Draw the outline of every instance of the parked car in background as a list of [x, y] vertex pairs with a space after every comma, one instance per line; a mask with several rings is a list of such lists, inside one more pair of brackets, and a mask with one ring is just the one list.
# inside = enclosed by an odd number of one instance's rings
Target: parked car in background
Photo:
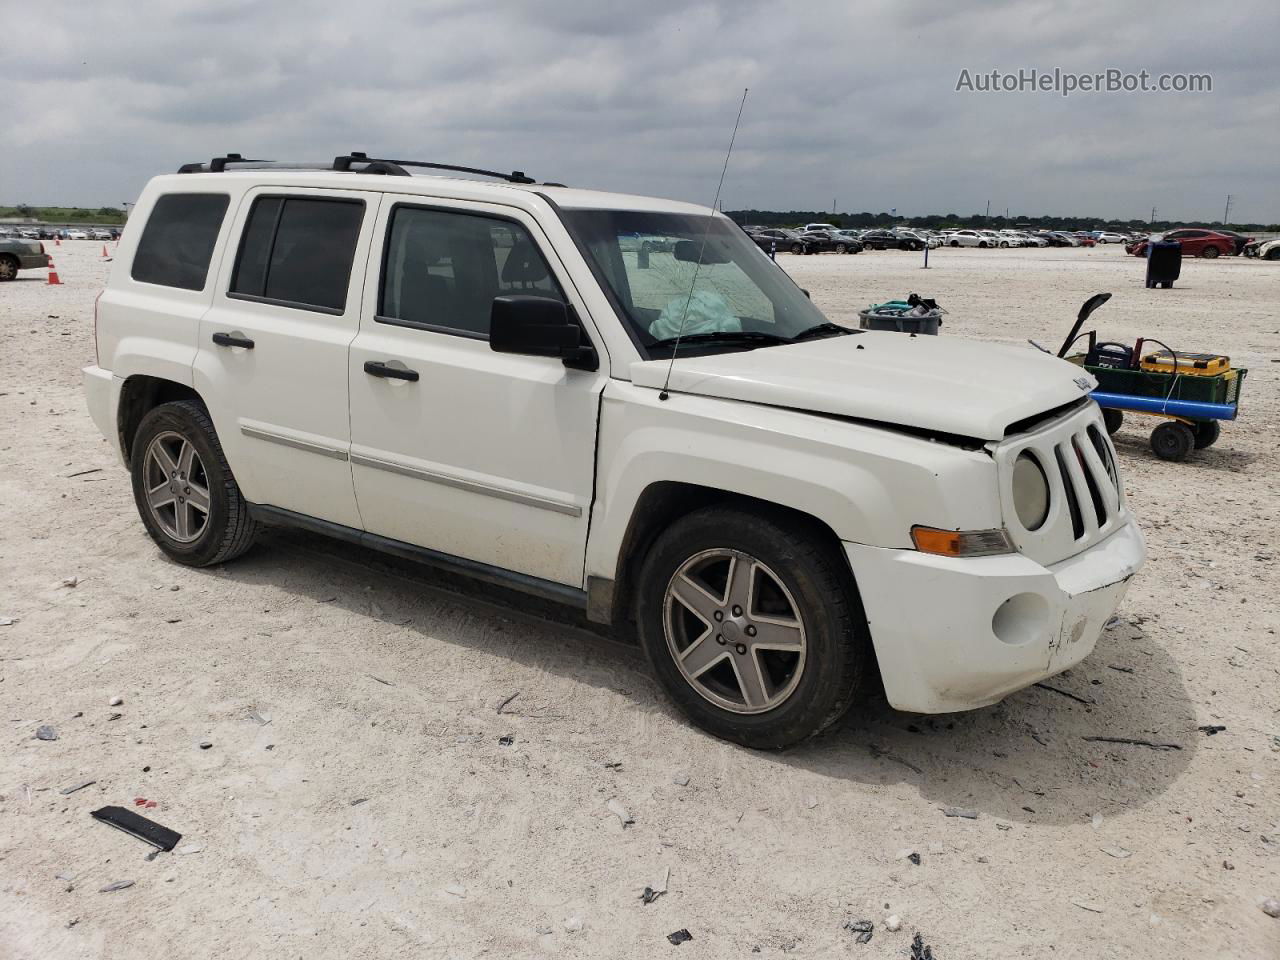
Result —
[[1248, 237], [1231, 230], [1218, 228], [1212, 231], [1218, 234], [1232, 238], [1235, 244], [1234, 254], [1238, 255], [1243, 254], [1244, 250], [1248, 243], [1253, 241], [1253, 237]]
[[787, 252], [799, 255], [811, 253], [810, 243], [801, 237], [797, 231], [781, 228], [760, 229], [754, 233], [748, 233], [752, 240], [766, 253], [776, 250], [776, 252]]
[[99, 240], [108, 241], [112, 239], [111, 232], [104, 228], [93, 228], [88, 231], [88, 238], [94, 240]]
[[908, 232], [903, 233], [887, 230], [871, 230], [862, 235], [862, 241], [867, 248], [878, 250], [894, 249], [909, 250], [923, 250], [926, 242], [921, 238]]
[[861, 241], [836, 230], [809, 230], [801, 233], [800, 237], [810, 244], [811, 252], [817, 253], [824, 252], [833, 252], [839, 254], [854, 254], [862, 252], [864, 245]]
[[1280, 260], [1280, 238], [1269, 240], [1250, 240], [1243, 249], [1244, 256], [1268, 260]]
[[990, 241], [976, 230], [963, 229], [955, 231], [947, 235], [945, 241], [948, 246], [955, 247], [980, 247], [985, 248], [991, 246]]
[[15, 279], [19, 270], [44, 268], [48, 266], [48, 258], [43, 244], [37, 240], [26, 239], [15, 237], [0, 238], [0, 281], [7, 281]]
[[[1211, 259], [1235, 254], [1236, 247], [1234, 238], [1218, 232], [1195, 228], [1187, 228], [1167, 232], [1160, 239], [1171, 241], [1178, 241], [1181, 245], [1182, 257], [1193, 256]], [[1146, 256], [1149, 237], [1126, 245], [1126, 251], [1135, 256]]]
[[1096, 242], [1105, 244], [1110, 243], [1118, 243], [1122, 244], [1126, 242], [1126, 237], [1118, 233], [1106, 231], [1099, 231], [1094, 234]]
[[840, 231], [840, 228], [830, 223], [810, 223], [804, 225], [799, 232], [803, 233], [816, 231], [832, 233]]
[[79, 229], [72, 229], [67, 231], [67, 239], [80, 240], [89, 239], [88, 234], [85, 230]]

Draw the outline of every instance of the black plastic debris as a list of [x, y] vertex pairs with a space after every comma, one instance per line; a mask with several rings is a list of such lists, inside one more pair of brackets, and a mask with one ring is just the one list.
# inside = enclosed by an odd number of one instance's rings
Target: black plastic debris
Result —
[[843, 928], [857, 934], [856, 943], [863, 944], [868, 942], [873, 938], [874, 924], [871, 920], [848, 920], [843, 924]]
[[908, 855], [907, 859], [915, 865], [921, 865], [921, 855], [917, 852], [913, 852]]
[[122, 807], [114, 806], [107, 806], [91, 812], [92, 817], [116, 828], [167, 852], [172, 850], [181, 839], [181, 834], [163, 826]]
[[663, 895], [667, 891], [646, 886], [641, 895], [642, 902], [645, 904], [650, 904]]
[[1227, 729], [1225, 725], [1200, 725], [1197, 729], [1209, 736], [1212, 736]]
[[511, 735], [503, 735], [498, 740], [498, 746], [507, 747], [514, 745], [514, 737]]
[[69, 795], [94, 784], [97, 780], [88, 780], [65, 788], [59, 791], [61, 795], [65, 796]]
[[911, 960], [935, 960], [931, 947], [924, 943], [920, 934], [916, 933], [912, 942], [910, 956]]
[[672, 933], [667, 936], [668, 941], [673, 945], [679, 945], [687, 941], [691, 941], [693, 937], [687, 929], [683, 928]]

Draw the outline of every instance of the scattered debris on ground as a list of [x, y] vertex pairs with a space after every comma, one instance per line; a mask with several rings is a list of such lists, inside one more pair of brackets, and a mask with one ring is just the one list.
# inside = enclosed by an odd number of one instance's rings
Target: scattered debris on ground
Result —
[[65, 788], [59, 791], [62, 796], [67, 796], [92, 785], [98, 781], [95, 780], [88, 780]]
[[502, 714], [504, 709], [515, 699], [520, 695], [520, 691], [516, 691], [504, 699], [497, 705], [496, 712], [498, 714]]
[[1213, 736], [1227, 729], [1225, 725], [1202, 725], [1197, 727], [1199, 731], [1204, 733], [1209, 736]]
[[1043, 682], [1036, 682], [1034, 686], [1060, 695], [1085, 705], [1096, 705], [1096, 700], [1078, 695], [1069, 691], [1059, 688]]
[[51, 725], [41, 725], [36, 730], [34, 735], [36, 739], [44, 741], [56, 741], [58, 738], [58, 733], [55, 727]]
[[664, 876], [660, 886], [656, 887], [646, 886], [641, 895], [641, 899], [644, 904], [650, 904], [667, 892], [670, 875], [670, 867], [664, 869]]
[[922, 935], [916, 932], [911, 945], [910, 960], [935, 960], [931, 947], [924, 943]]
[[136, 881], [130, 880], [124, 880], [111, 883], [99, 889], [99, 893], [106, 893], [126, 889], [133, 886]]
[[667, 938], [670, 943], [677, 946], [687, 941], [691, 941], [693, 937], [688, 930], [683, 928], [668, 935]]
[[979, 812], [973, 809], [954, 807], [947, 807], [943, 809], [944, 816], [950, 818], [961, 818], [975, 820], [979, 818]]
[[608, 810], [619, 819], [624, 829], [636, 822], [631, 816], [623, 805], [616, 799], [610, 799], [607, 804]]
[[1085, 736], [1080, 739], [1091, 742], [1100, 742], [1144, 746], [1161, 751], [1178, 750], [1182, 749], [1181, 745], [1173, 743], [1151, 741], [1146, 739], [1102, 736]]
[[902, 925], [901, 918], [897, 915], [890, 915], [885, 922], [885, 928], [891, 932], [896, 932], [900, 930]]
[[856, 943], [864, 944], [868, 942], [872, 939], [874, 931], [874, 922], [869, 920], [846, 920], [841, 928], [857, 934]]
[[91, 812], [93, 818], [116, 828], [154, 846], [163, 851], [171, 851], [181, 839], [180, 834], [125, 808], [117, 806], [107, 806]]

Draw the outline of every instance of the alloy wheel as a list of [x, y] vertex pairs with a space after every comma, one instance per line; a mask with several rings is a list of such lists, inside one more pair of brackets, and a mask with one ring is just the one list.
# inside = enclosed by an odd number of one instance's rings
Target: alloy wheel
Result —
[[704, 550], [683, 562], [669, 581], [664, 598], [664, 630], [668, 648], [682, 676], [697, 693], [718, 707], [739, 714], [758, 714], [778, 707], [794, 693], [806, 665], [806, 630], [794, 597], [774, 571], [760, 561], [740, 551], [724, 548]]
[[199, 538], [207, 526], [210, 508], [210, 497], [204, 464], [191, 441], [177, 432], [169, 431], [159, 434], [150, 441], [144, 460], [144, 483], [147, 507], [157, 526], [170, 538], [181, 543], [190, 543]]

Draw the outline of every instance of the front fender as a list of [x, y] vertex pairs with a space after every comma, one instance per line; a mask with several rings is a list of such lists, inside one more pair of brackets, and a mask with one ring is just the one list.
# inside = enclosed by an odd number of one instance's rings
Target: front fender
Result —
[[614, 380], [605, 387], [600, 420], [596, 495], [587, 547], [586, 575], [614, 580], [628, 526], [645, 490], [653, 484], [675, 482], [746, 496], [798, 510], [825, 524], [843, 541], [886, 547], [909, 548], [911, 525], [922, 524], [947, 528], [983, 529], [1001, 526], [995, 465], [985, 450], [968, 450], [882, 428], [795, 410], [675, 393], [662, 402], [656, 390]]

